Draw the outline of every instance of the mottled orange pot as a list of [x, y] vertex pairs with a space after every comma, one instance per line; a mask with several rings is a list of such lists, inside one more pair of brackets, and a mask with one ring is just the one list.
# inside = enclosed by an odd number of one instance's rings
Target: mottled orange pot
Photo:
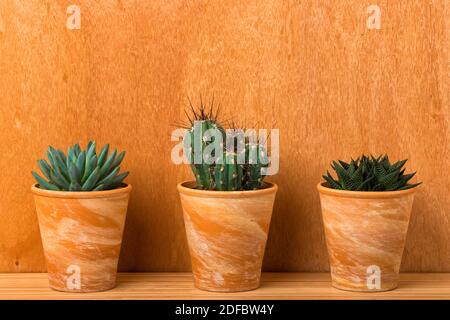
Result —
[[186, 182], [178, 185], [181, 200], [195, 283], [196, 287], [203, 290], [227, 292], [252, 290], [259, 287], [262, 264], [277, 187], [275, 184], [267, 183], [267, 188], [258, 190], [246, 191], [209, 191], [193, 189], [196, 182]]
[[41, 189], [35, 185], [31, 187], [34, 196], [43, 246], [46, 259], [50, 288], [60, 291], [81, 292], [91, 292], [109, 290], [115, 286], [118, 261], [131, 186], [106, 191], [86, 192], [71, 192], [53, 191]]
[[401, 191], [369, 192], [347, 191], [332, 189], [319, 184], [318, 188], [320, 195], [325, 233], [329, 256], [332, 280], [332, 285], [339, 289], [354, 291], [384, 291], [391, 290], [397, 287], [400, 266], [409, 223], [415, 188]]

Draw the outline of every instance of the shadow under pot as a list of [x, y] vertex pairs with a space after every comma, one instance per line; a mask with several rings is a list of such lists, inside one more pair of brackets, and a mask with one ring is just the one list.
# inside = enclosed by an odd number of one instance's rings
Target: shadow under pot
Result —
[[116, 281], [117, 267], [120, 251], [131, 185], [112, 190], [102, 191], [80, 192], [53, 191], [45, 190], [34, 185], [32, 186], [46, 261], [50, 288], [60, 291], [77, 292], [92, 292], [109, 290], [115, 286]]
[[344, 290], [366, 292], [391, 290], [396, 288], [398, 284], [400, 266], [402, 258], [414, 196], [415, 188], [399, 191], [366, 192], [337, 190], [328, 188], [321, 182], [317, 187], [320, 194], [323, 221], [329, 257], [332, 281], [332, 285], [336, 288]]
[[195, 181], [180, 183], [178, 187], [181, 200], [188, 243], [190, 251], [195, 286], [202, 290], [224, 292], [232, 292], [252, 290], [258, 288], [260, 284], [261, 269], [277, 187], [275, 184], [265, 183], [265, 188], [257, 190], [245, 191], [216, 191], [195, 189]]

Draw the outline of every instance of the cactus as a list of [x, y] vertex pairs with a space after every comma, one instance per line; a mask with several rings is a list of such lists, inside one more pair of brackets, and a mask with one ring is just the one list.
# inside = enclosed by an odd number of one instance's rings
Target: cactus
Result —
[[200, 109], [196, 110], [190, 105], [192, 115], [186, 114], [189, 121], [188, 130], [184, 140], [185, 155], [190, 162], [192, 171], [195, 177], [198, 189], [224, 191], [230, 191], [253, 190], [262, 188], [264, 176], [261, 169], [268, 165], [268, 159], [266, 150], [259, 141], [254, 142], [250, 142], [248, 137], [242, 138], [243, 130], [225, 130], [221, 124], [217, 121], [218, 109], [214, 115], [212, 103], [208, 112], [202, 102]]
[[78, 144], [68, 148], [67, 156], [62, 150], [57, 150], [50, 145], [47, 151], [48, 162], [43, 159], [38, 160], [38, 165], [45, 178], [34, 171], [31, 173], [38, 183], [39, 187], [43, 189], [58, 191], [97, 191], [115, 189], [123, 186], [122, 181], [128, 176], [129, 172], [124, 172], [119, 174], [120, 169], [120, 165], [125, 155], [124, 150], [117, 155], [117, 150], [113, 150], [108, 156], [109, 148], [109, 144], [104, 145], [97, 157], [95, 141], [90, 141], [87, 146], [86, 150], [82, 150]]
[[268, 157], [266, 149], [262, 145], [258, 143], [247, 143], [245, 148], [246, 158], [246, 162], [247, 162], [245, 170], [246, 174], [244, 182], [244, 190], [253, 190], [258, 189], [261, 187], [264, 176], [262, 174], [263, 167], [267, 167], [268, 163]]
[[244, 177], [244, 164], [237, 164], [237, 153], [225, 151], [223, 157], [222, 163], [216, 163], [214, 166], [214, 170], [215, 190], [224, 191], [230, 190], [232, 191], [241, 190], [242, 188]]
[[405, 169], [402, 169], [407, 160], [402, 160], [395, 163], [391, 164], [387, 155], [376, 157], [368, 157], [364, 155], [349, 163], [339, 160], [339, 162], [333, 161], [332, 166], [337, 175], [338, 180], [334, 179], [328, 171], [323, 177], [327, 183], [327, 186], [334, 189], [360, 191], [384, 191], [405, 190], [415, 187], [421, 183], [409, 184], [407, 183], [416, 173], [405, 174]]

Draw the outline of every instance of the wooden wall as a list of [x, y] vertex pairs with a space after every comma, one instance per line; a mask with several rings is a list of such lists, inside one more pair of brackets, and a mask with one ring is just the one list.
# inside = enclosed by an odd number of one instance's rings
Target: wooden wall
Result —
[[[125, 164], [132, 173], [129, 179], [134, 188], [128, 214], [120, 264], [121, 270], [148, 271], [189, 271], [190, 265], [180, 205], [176, 189], [177, 182], [191, 177], [188, 168], [173, 165], [170, 160], [172, 123], [182, 119], [187, 95], [210, 97], [213, 93], [222, 103], [225, 115], [247, 124], [281, 129], [281, 154], [280, 173], [273, 179], [280, 187], [272, 222], [265, 260], [265, 270], [296, 271], [324, 271], [328, 265], [316, 184], [332, 159], [356, 156], [363, 152], [388, 153], [394, 158], [409, 158], [408, 167], [418, 171], [417, 177], [424, 183], [417, 193], [402, 267], [404, 271], [450, 271], [449, 131], [449, 40], [450, 2], [443, 0], [424, 1], [402, 0], [359, 1], [203, 0], [1, 0], [0, 8], [0, 272], [45, 271], [45, 265], [30, 186], [33, 182], [30, 172], [49, 144], [59, 147], [93, 138], [100, 143], [108, 142], [128, 152]], [[369, 30], [366, 25], [368, 5], [378, 4], [382, 13], [380, 30]], [[66, 8], [75, 3], [81, 8], [81, 30], [68, 30]]]

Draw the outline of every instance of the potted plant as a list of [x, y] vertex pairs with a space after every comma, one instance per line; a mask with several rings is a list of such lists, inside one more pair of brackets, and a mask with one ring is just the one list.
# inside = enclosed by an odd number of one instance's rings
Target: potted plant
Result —
[[275, 184], [263, 181], [268, 163], [267, 152], [261, 140], [242, 136], [243, 130], [225, 130], [213, 113], [213, 105], [208, 113], [203, 105], [197, 111], [191, 106], [192, 116], [188, 115], [189, 123], [184, 141], [185, 145], [185, 154], [190, 161], [196, 181], [188, 181], [178, 184], [178, 190], [180, 195], [191, 258], [195, 286], [201, 290], [227, 292], [252, 290], [259, 287], [262, 263], [277, 188]]
[[105, 145], [97, 156], [95, 142], [91, 140], [83, 151], [78, 144], [68, 148], [67, 154], [50, 146], [47, 152], [48, 162], [42, 158], [38, 163], [44, 177], [33, 171], [32, 174], [37, 181], [31, 188], [34, 197], [47, 266], [50, 288], [60, 291], [81, 292], [91, 292], [108, 290], [115, 286], [117, 267], [131, 185], [123, 183], [129, 172], [119, 173], [121, 164], [126, 152], [119, 153], [115, 150], [109, 154], [109, 144]]
[[404, 166], [407, 160], [402, 160], [391, 164], [387, 155], [376, 157], [363, 156], [348, 163], [341, 161], [333, 161], [332, 166], [337, 176], [337, 180], [328, 172], [323, 177], [325, 181], [317, 185], [320, 196], [325, 233], [330, 262], [332, 285], [339, 289], [354, 291], [387, 291], [397, 287], [399, 272], [410, 216], [415, 191], [420, 183], [407, 184], [416, 173], [405, 174]]

